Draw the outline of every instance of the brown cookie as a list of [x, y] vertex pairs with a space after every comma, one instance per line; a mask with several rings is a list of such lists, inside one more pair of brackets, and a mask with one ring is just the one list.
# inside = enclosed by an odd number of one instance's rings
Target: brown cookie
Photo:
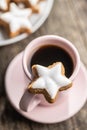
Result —
[[53, 64], [47, 67], [46, 67], [39, 65], [33, 65], [32, 67], [32, 71], [34, 76], [34, 80], [29, 84], [28, 88], [29, 92], [37, 94], [43, 94], [48, 102], [51, 103], [55, 102], [57, 96], [59, 91], [62, 91], [67, 89], [72, 86], [72, 82], [65, 76], [65, 70], [63, 64], [61, 62], [57, 62]]
[[10, 6], [10, 10], [6, 12], [1, 14], [0, 17], [0, 24], [6, 28], [7, 30], [8, 32], [9, 30], [9, 35], [10, 37], [14, 37], [20, 34], [21, 33], [25, 33], [23, 32], [27, 33], [31, 33], [32, 31], [32, 26], [29, 20], [29, 16], [31, 15], [32, 11], [32, 10], [28, 8], [22, 9], [19, 8], [15, 3], [11, 3]]

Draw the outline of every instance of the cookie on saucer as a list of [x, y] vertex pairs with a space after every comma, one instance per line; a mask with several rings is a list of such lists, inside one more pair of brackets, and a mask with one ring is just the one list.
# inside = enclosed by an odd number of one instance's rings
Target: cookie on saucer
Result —
[[34, 78], [31, 83], [30, 83], [28, 87], [28, 91], [31, 93], [38, 94], [43, 94], [48, 102], [51, 103], [55, 102], [57, 96], [59, 91], [62, 91], [67, 89], [71, 87], [72, 85], [72, 84], [71, 80], [66, 77], [65, 74], [65, 69], [62, 63], [61, 62], [57, 62], [53, 64], [47, 67], [46, 67], [39, 65], [33, 65], [32, 67], [32, 71]]

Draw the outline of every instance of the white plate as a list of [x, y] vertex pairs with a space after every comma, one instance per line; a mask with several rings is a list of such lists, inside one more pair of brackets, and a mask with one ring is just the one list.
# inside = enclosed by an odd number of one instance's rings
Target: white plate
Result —
[[[46, 0], [40, 3], [41, 10], [40, 14], [33, 14], [30, 19], [32, 26], [32, 33], [34, 33], [44, 22], [48, 16], [51, 10], [53, 4], [53, 0]], [[5, 30], [0, 30], [0, 46], [9, 45], [7, 44], [12, 44], [21, 40], [22, 40], [28, 36], [30, 35], [25, 33], [24, 33], [17, 36], [13, 38], [8, 38], [4, 31]]]

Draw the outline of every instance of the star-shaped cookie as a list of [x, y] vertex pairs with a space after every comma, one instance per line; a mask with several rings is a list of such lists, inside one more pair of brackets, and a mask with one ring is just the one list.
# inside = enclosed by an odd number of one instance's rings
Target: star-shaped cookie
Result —
[[56, 96], [57, 98], [58, 91], [61, 91], [67, 89], [72, 86], [72, 82], [65, 76], [65, 70], [63, 64], [60, 62], [56, 62], [58, 63], [54, 63], [53, 65], [46, 67], [39, 65], [35, 65], [32, 67], [32, 71], [34, 76], [34, 80], [29, 84], [28, 88], [29, 92], [34, 93], [39, 93], [44, 95], [48, 102], [52, 103], [55, 102]]
[[2, 24], [3, 25], [8, 28], [8, 29], [10, 33], [10, 35], [9, 33], [10, 37], [14, 37], [23, 32], [27, 33], [31, 33], [32, 31], [32, 26], [29, 20], [30, 15], [32, 14], [32, 10], [28, 8], [22, 9], [19, 8], [15, 3], [11, 3], [10, 6], [10, 11], [3, 13], [0, 15], [0, 20]]
[[0, 10], [5, 11], [9, 10], [8, 9], [8, 7], [10, 0], [0, 0]]

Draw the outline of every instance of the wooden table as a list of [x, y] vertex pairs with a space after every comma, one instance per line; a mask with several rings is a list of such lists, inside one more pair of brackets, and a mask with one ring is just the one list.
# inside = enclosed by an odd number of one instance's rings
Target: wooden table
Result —
[[49, 124], [42, 124], [34, 122], [30, 120], [25, 119], [24, 117], [17, 113], [14, 109], [10, 104], [6, 96], [4, 85], [4, 78], [6, 69], [11, 60], [20, 52], [22, 51], [31, 40], [41, 35], [52, 34], [59, 35], [64, 37], [71, 41], [75, 45], [78, 50], [81, 57], [81, 60], [87, 68], [87, 23], [87, 0], [54, 0], [54, 5], [50, 14], [47, 20], [46, 21], [39, 30], [26, 39], [19, 42], [15, 44], [3, 47], [0, 47], [0, 130], [87, 130], [87, 102], [84, 106], [76, 115], [66, 121], [62, 122], [63, 123]]

